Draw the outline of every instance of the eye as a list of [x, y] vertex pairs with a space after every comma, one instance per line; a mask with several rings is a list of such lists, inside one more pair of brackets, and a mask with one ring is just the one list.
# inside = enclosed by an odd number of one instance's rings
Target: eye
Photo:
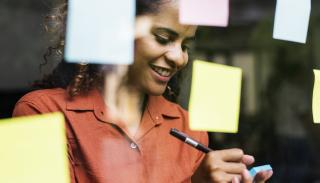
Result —
[[192, 49], [194, 46], [194, 45], [192, 41], [187, 41], [183, 43], [181, 47], [184, 52], [189, 52], [191, 48]]
[[182, 49], [184, 52], [188, 52], [190, 50], [190, 46], [185, 44], [183, 46], [182, 44]]
[[165, 45], [169, 43], [170, 43], [170, 38], [164, 35], [155, 34], [155, 38], [157, 42], [163, 45]]

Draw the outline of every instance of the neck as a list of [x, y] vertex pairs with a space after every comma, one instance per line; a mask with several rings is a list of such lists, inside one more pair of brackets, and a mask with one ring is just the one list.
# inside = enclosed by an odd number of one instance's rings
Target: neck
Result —
[[108, 108], [111, 120], [115, 123], [123, 123], [118, 125], [124, 125], [125, 127], [131, 135], [134, 135], [138, 130], [145, 106], [146, 101], [148, 96], [143, 92], [137, 88], [129, 84], [125, 84], [121, 82], [112, 76], [108, 76], [105, 83], [105, 87], [103, 92], [104, 100]]

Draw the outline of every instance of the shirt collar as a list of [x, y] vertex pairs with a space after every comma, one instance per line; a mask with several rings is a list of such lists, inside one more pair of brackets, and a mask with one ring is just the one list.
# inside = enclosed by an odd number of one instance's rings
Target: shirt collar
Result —
[[167, 100], [162, 96], [149, 96], [148, 100], [147, 109], [150, 114], [151, 117], [156, 124], [160, 124], [163, 120], [163, 117], [172, 118], [180, 118], [181, 114], [181, 113], [179, 110], [178, 104], [173, 103]]
[[95, 116], [100, 120], [106, 122], [110, 122], [110, 121], [108, 117], [106, 106], [102, 97], [99, 90], [97, 89], [92, 89], [94, 90], [90, 90], [86, 95], [78, 95], [73, 98], [71, 99], [73, 100], [68, 101], [66, 107], [67, 110], [76, 111], [93, 111]]
[[[86, 95], [79, 95], [74, 97], [70, 100], [67, 101], [66, 106], [66, 110], [76, 111], [80, 111], [93, 110], [96, 117], [100, 120], [106, 122], [111, 122], [108, 119], [107, 109], [103, 99], [98, 89], [94, 89], [89, 91]], [[172, 118], [178, 118], [181, 116], [181, 112], [179, 110], [178, 104], [173, 103], [167, 100], [162, 96], [149, 96], [146, 108], [150, 114], [151, 117], [156, 124], [160, 124], [163, 120], [163, 117]]]

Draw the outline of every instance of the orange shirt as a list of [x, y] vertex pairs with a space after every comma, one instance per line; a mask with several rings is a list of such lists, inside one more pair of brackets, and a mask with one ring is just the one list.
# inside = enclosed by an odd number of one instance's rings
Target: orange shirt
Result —
[[103, 99], [97, 90], [92, 90], [85, 96], [76, 96], [73, 100], [69, 100], [65, 89], [58, 88], [54, 89], [39, 90], [29, 93], [19, 100], [14, 109], [13, 116], [18, 116], [61, 111], [65, 115], [68, 144], [68, 153], [70, 164], [71, 181], [74, 183], [160, 183], [191, 182], [191, 177], [205, 155], [197, 150], [171, 136], [169, 133], [170, 128], [176, 128], [186, 133], [206, 145], [208, 144], [208, 138], [206, 133], [191, 131], [188, 127], [188, 113], [178, 105], [168, 101], [161, 96], [149, 96], [147, 104], [137, 133], [134, 137], [130, 137], [125, 131], [115, 123], [108, 119], [108, 112]]

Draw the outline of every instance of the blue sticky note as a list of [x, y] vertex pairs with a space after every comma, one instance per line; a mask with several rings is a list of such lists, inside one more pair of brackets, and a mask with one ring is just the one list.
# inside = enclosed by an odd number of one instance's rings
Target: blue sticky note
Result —
[[65, 52], [64, 56], [66, 61], [71, 62], [81, 62], [103, 64], [129, 64], [133, 62], [134, 46], [135, 7], [135, 1], [131, 0], [112, 1], [90, 0], [70, 0], [68, 3], [68, 11], [66, 33], [66, 39]]
[[258, 173], [262, 171], [265, 171], [272, 170], [272, 167], [268, 164], [266, 165], [264, 165], [251, 168], [249, 172], [252, 177], [253, 177]]
[[307, 35], [309, 23], [311, 8], [311, 0], [277, 0], [277, 5], [276, 9], [274, 27], [273, 38], [276, 39], [284, 40], [302, 43], [306, 42]]

